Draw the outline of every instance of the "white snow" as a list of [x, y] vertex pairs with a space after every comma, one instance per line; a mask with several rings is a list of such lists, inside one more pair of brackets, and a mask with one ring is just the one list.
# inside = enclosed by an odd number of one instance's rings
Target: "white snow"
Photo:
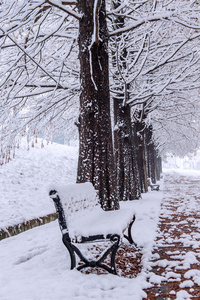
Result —
[[187, 280], [181, 283], [180, 284], [180, 288], [184, 288], [193, 287], [194, 286], [194, 282], [191, 280]]
[[150, 276], [152, 277], [149, 278], [150, 283], [159, 284], [163, 281], [166, 281], [166, 278], [165, 277], [154, 274]]
[[142, 290], [150, 286], [146, 281], [146, 275], [145, 271], [141, 272], [137, 278], [133, 279], [127, 279], [112, 275], [86, 275], [76, 271], [69, 271], [70, 263], [69, 256], [66, 249], [62, 243], [60, 230], [56, 220], [51, 223], [28, 231], [17, 236], [6, 239], [1, 241], [0, 254], [0, 263], [1, 267], [0, 280], [1, 284], [0, 295], [0, 299], [7, 300], [13, 300], [13, 295], [15, 300], [25, 299], [34, 300], [32, 299], [50, 300], [65, 299], [67, 294], [67, 299], [118, 299], [137, 300], [145, 298], [146, 293]]
[[189, 299], [193, 296], [191, 295], [187, 292], [188, 291], [182, 290], [178, 292], [177, 293], [177, 298], [176, 299], [178, 300]]
[[44, 148], [41, 148], [42, 141], [40, 139], [33, 149], [31, 146], [29, 151], [27, 151], [27, 144], [26, 140], [22, 140], [20, 148], [16, 150], [16, 154], [15, 158], [7, 164], [0, 166], [0, 193], [1, 197], [0, 206], [0, 228], [16, 225], [25, 221], [44, 216], [55, 211], [54, 206], [48, 195], [47, 188], [50, 183], [63, 184], [72, 183], [76, 181], [77, 155], [77, 148], [56, 144], [50, 144], [47, 146], [44, 141]]
[[[144, 194], [140, 200], [121, 203], [122, 210], [126, 209], [136, 212], [137, 218], [133, 227], [133, 239], [142, 249], [142, 259], [143, 269], [137, 277], [132, 279], [124, 278], [108, 274], [99, 276], [94, 274], [86, 275], [75, 270], [71, 271], [69, 255], [61, 239], [61, 233], [57, 221], [33, 229], [16, 236], [0, 241], [0, 264], [1, 268], [0, 277], [1, 288], [0, 293], [0, 299], [5, 300], [37, 299], [41, 300], [76, 299], [115, 299], [138, 300], [146, 297], [144, 290], [152, 285], [147, 282], [149, 262], [155, 237], [162, 196], [162, 183], [160, 192], [155, 191]], [[53, 181], [57, 186], [75, 182], [77, 158], [77, 149], [55, 144], [46, 146], [41, 150], [39, 141], [37, 146], [26, 152], [27, 145], [24, 141], [21, 148], [17, 151], [15, 159], [0, 168], [1, 191], [2, 199], [0, 209], [0, 228], [20, 223], [22, 221], [41, 216], [55, 211], [53, 201], [49, 198], [47, 189]]]
[[[174, 251], [175, 260], [171, 261], [165, 260], [159, 260], [159, 256], [155, 254], [152, 259], [158, 259], [157, 265], [167, 266], [167, 272], [161, 276], [152, 273], [151, 268], [154, 263], [150, 261], [155, 239], [158, 235], [161, 239], [159, 243], [163, 242], [157, 227], [159, 216], [168, 215], [167, 208], [160, 215], [160, 206], [163, 195], [163, 185], [160, 181], [160, 191], [152, 191], [142, 195], [142, 200], [122, 202], [120, 207], [135, 211], [137, 217], [132, 230], [133, 238], [142, 251], [142, 269], [136, 278], [129, 279], [108, 274], [104, 275], [84, 274], [75, 270], [71, 271], [69, 255], [61, 239], [61, 234], [57, 220], [48, 224], [30, 230], [13, 237], [0, 241], [0, 285], [0, 300], [19, 300], [23, 299], [34, 300], [49, 300], [68, 299], [72, 300], [101, 299], [139, 300], [146, 298], [145, 289], [156, 283], [169, 280], [180, 280], [179, 275], [169, 270], [175, 265], [177, 269], [185, 264], [189, 265], [196, 262], [199, 253], [191, 251], [187, 254]], [[25, 141], [21, 147], [16, 154], [16, 158], [6, 165], [0, 166], [0, 193], [2, 197], [0, 205], [0, 228], [20, 223], [22, 221], [52, 213], [55, 209], [47, 191], [49, 184], [53, 182], [57, 185], [62, 185], [75, 182], [78, 149], [55, 144], [46, 146], [42, 149], [38, 145], [27, 152]], [[181, 291], [176, 294], [177, 299], [189, 299], [193, 297], [183, 288], [192, 287], [193, 282], [200, 285], [200, 270], [191, 270], [186, 272], [184, 276], [186, 280], [180, 284]], [[195, 187], [192, 195], [186, 195], [184, 189], [181, 192], [186, 201], [188, 211], [199, 209], [192, 200], [197, 194], [199, 185], [195, 183], [200, 177], [199, 173], [187, 173], [188, 178], [194, 178]], [[179, 238], [186, 244], [192, 242], [193, 248], [199, 247], [199, 234], [191, 238], [190, 233]], [[165, 175], [179, 178], [181, 173], [169, 173]], [[180, 202], [180, 211], [186, 209]], [[81, 245], [86, 250], [88, 245]], [[165, 199], [169, 193], [165, 192]], [[197, 220], [192, 223], [198, 225]], [[173, 190], [170, 195], [173, 195]]]
[[193, 269], [188, 271], [184, 274], [184, 276], [187, 280], [188, 279], [195, 276], [199, 276], [200, 278], [200, 270]]
[[181, 277], [181, 275], [173, 272], [168, 272], [166, 275], [167, 280], [168, 279], [171, 278], [175, 278], [176, 279]]

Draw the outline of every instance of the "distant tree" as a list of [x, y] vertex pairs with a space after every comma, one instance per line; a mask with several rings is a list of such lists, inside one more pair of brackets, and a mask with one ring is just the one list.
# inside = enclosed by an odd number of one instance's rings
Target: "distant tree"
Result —
[[185, 91], [179, 94], [177, 98], [174, 94], [174, 96], [170, 96], [166, 102], [166, 100], [160, 103], [156, 110], [150, 112], [148, 117], [147, 122], [153, 124], [153, 133], [155, 142], [157, 147], [162, 155], [164, 155], [168, 152], [180, 157], [192, 153], [198, 149], [200, 145], [199, 140], [200, 129], [199, 116], [200, 112], [199, 93], [198, 91]]
[[[172, 96], [187, 93], [188, 89], [198, 89], [199, 59], [199, 54], [198, 52], [200, 40], [199, 30], [200, 26], [197, 16], [194, 11], [199, 9], [196, 2], [189, 3], [188, 1], [173, 1], [166, 3], [163, 1], [149, 1], [139, 2], [132, 1], [132, 10], [127, 10], [127, 14], [123, 12], [124, 8], [123, 4], [115, 10], [115, 15], [119, 17], [118, 26], [114, 32], [120, 34], [117, 40], [115, 53], [117, 64], [116, 71], [113, 72], [115, 79], [115, 83], [111, 88], [114, 95], [123, 110], [128, 106], [132, 109], [133, 121], [134, 145], [137, 150], [137, 162], [139, 166], [140, 178], [140, 187], [142, 191], [147, 191], [147, 187], [146, 178], [151, 175], [153, 183], [159, 176], [156, 172], [156, 167], [154, 163], [157, 157], [155, 147], [158, 147], [159, 141], [155, 140], [154, 131], [152, 128], [151, 118], [147, 117], [149, 115], [156, 115], [157, 109], [161, 104], [165, 106]], [[151, 140], [147, 142], [149, 128], [151, 128], [150, 132]], [[126, 59], [121, 59], [124, 55], [124, 49], [126, 49]], [[123, 132], [123, 121], [119, 129]], [[145, 154], [148, 149], [148, 160]], [[127, 34], [127, 30], [134, 29]], [[119, 27], [120, 21], [123, 26]], [[177, 105], [182, 105], [180, 101]]]

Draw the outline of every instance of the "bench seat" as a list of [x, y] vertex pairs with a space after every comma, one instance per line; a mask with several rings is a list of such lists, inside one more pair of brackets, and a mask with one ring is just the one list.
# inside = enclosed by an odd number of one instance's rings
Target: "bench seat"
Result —
[[73, 240], [79, 241], [81, 236], [85, 237], [95, 235], [101, 234], [105, 236], [105, 237], [109, 234], [118, 234], [122, 238], [125, 230], [127, 229], [131, 219], [133, 218], [134, 212], [126, 209], [122, 209], [114, 211], [104, 211], [101, 209], [97, 208], [92, 211], [87, 213], [87, 215], [81, 216], [78, 215], [74, 216], [73, 221], [68, 223], [68, 227], [70, 238]]

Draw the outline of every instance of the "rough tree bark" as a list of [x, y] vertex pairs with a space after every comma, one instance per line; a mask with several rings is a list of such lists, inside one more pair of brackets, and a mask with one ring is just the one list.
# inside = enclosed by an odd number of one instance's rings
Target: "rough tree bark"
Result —
[[81, 90], [80, 99], [79, 134], [79, 158], [78, 165], [77, 182], [83, 182], [90, 181], [99, 192], [99, 197], [102, 208], [106, 210], [119, 209], [119, 201], [115, 194], [115, 187], [114, 164], [112, 138], [111, 126], [110, 109], [109, 79], [108, 68], [108, 32], [106, 20], [105, 0], [97, 1], [79, 0], [78, 5], [79, 11], [83, 16], [80, 21], [79, 26], [79, 48], [80, 70]]

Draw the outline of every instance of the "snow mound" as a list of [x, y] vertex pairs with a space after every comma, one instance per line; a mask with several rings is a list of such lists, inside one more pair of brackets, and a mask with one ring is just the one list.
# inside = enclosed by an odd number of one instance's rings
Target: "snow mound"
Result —
[[21, 145], [16, 152], [15, 158], [7, 164], [0, 166], [0, 192], [1, 196], [0, 207], [0, 213], [1, 217], [0, 222], [0, 228], [4, 229], [9, 226], [13, 226], [17, 224], [55, 212], [54, 206], [48, 195], [47, 187], [52, 181], [56, 184], [62, 184], [73, 183], [76, 179], [77, 159], [78, 153], [77, 148], [67, 146], [53, 143], [49, 145], [45, 144], [44, 148], [41, 148], [41, 140], [27, 151], [27, 142], [23, 139]]

